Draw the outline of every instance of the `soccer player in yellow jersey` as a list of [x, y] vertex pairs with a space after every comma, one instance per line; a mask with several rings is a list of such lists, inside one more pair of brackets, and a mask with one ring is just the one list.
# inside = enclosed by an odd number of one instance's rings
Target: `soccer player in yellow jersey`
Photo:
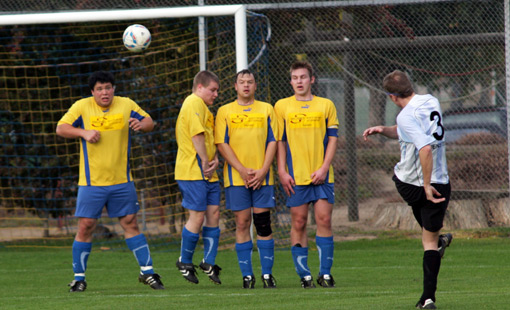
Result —
[[219, 162], [214, 141], [214, 118], [208, 107], [213, 104], [218, 95], [219, 85], [219, 79], [215, 74], [209, 71], [201, 71], [194, 77], [192, 94], [187, 97], [183, 103], [178, 116], [176, 126], [176, 137], [178, 149], [175, 167], [175, 178], [182, 194], [182, 206], [189, 211], [189, 217], [182, 231], [181, 248], [181, 253], [176, 265], [184, 278], [191, 283], [198, 284], [195, 267], [192, 261], [201, 228], [204, 247], [204, 257], [199, 266], [215, 284], [221, 284], [219, 276], [221, 268], [215, 264], [220, 234], [219, 219], [220, 186], [216, 171]]
[[276, 288], [276, 282], [272, 274], [272, 270], [274, 259], [274, 243], [271, 226], [270, 208], [275, 208], [273, 172], [271, 167], [276, 151], [276, 144], [277, 124], [273, 109], [270, 104], [255, 100], [256, 82], [254, 74], [247, 69], [241, 71], [236, 75], [235, 86], [238, 95], [237, 100], [220, 107], [216, 116], [215, 139], [218, 149], [226, 161], [224, 168], [224, 179], [226, 203], [227, 209], [234, 211], [236, 222], [236, 250], [239, 264], [243, 278], [243, 288], [254, 288], [255, 282], [251, 259], [253, 246], [250, 234], [253, 208], [253, 220], [257, 233], [257, 244], [262, 270], [262, 280], [264, 288]]
[[278, 120], [279, 132], [277, 157], [279, 178], [287, 197], [287, 205], [290, 209], [291, 217], [291, 250], [296, 270], [301, 279], [302, 288], [311, 288], [315, 287], [307, 262], [308, 258], [307, 236], [306, 227], [308, 216], [308, 207], [311, 202], [314, 207], [317, 227], [316, 234], [316, 242], [319, 254], [320, 269], [317, 281], [321, 287], [334, 287], [335, 282], [331, 274], [334, 247], [331, 226], [332, 207], [334, 202], [334, 175], [331, 163], [336, 150], [338, 133], [338, 124], [336, 108], [331, 100], [312, 95], [311, 87], [315, 80], [311, 64], [299, 61], [292, 64], [290, 70], [291, 82], [294, 92], [293, 96], [279, 100], [275, 105], [275, 112]]
[[154, 124], [150, 116], [130, 98], [115, 96], [115, 82], [113, 73], [100, 71], [92, 74], [88, 81], [92, 96], [76, 101], [58, 123], [56, 133], [65, 138], [80, 138], [79, 187], [75, 215], [78, 219], [78, 230], [72, 247], [74, 279], [70, 284], [70, 292], [83, 292], [86, 288], [85, 273], [87, 262], [92, 246], [92, 235], [105, 205], [110, 217], [118, 217], [129, 249], [133, 252], [140, 266], [139, 281], [150, 286], [154, 289], [165, 289], [158, 274], [154, 273], [148, 244], [144, 235], [140, 233], [136, 217], [139, 207], [137, 195], [129, 166], [130, 142], [130, 130], [148, 132], [153, 129]]

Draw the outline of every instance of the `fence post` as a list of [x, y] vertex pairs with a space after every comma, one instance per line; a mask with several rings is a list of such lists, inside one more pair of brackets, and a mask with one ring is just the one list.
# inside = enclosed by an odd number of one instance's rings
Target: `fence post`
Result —
[[[345, 69], [344, 78], [345, 125], [346, 146], [347, 166], [347, 193], [348, 217], [349, 221], [359, 221], [358, 202], [357, 162], [356, 149], [356, 124], [354, 80], [350, 73], [350, 72], [354, 72], [352, 51], [347, 51], [344, 55], [344, 65]], [[344, 13], [344, 21], [347, 23], [352, 24], [352, 15]]]

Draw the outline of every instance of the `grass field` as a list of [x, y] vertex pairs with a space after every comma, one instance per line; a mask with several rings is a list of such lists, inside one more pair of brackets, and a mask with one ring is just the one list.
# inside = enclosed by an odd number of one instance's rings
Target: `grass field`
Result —
[[[224, 250], [218, 254], [217, 262], [223, 269], [221, 278], [223, 283], [220, 287], [212, 284], [203, 273], [199, 273], [200, 285], [186, 283], [174, 266], [179, 253], [175, 251], [166, 252], [158, 251], [152, 253], [156, 272], [160, 273], [167, 290], [155, 291], [137, 281], [138, 268], [132, 254], [127, 251], [94, 251], [90, 256], [87, 273], [87, 292], [70, 294], [66, 285], [72, 280], [70, 248], [37, 249], [33, 248], [0, 247], [0, 309], [243, 309], [413, 309], [421, 293], [422, 271], [422, 253], [420, 240], [408, 238], [382, 238], [372, 240], [361, 240], [335, 243], [335, 259], [332, 273], [337, 281], [337, 288], [331, 289], [302, 290], [293, 266], [289, 249], [276, 251], [274, 274], [277, 279], [278, 289], [265, 291], [261, 286], [257, 251], [253, 255], [257, 281], [255, 290], [241, 290], [241, 277], [234, 251]], [[456, 237], [442, 261], [437, 296], [438, 309], [507, 309], [510, 296], [510, 239], [502, 237], [468, 238]], [[309, 265], [315, 278], [318, 271], [317, 251], [310, 251]], [[203, 253], [197, 253], [195, 258], [197, 262]]]

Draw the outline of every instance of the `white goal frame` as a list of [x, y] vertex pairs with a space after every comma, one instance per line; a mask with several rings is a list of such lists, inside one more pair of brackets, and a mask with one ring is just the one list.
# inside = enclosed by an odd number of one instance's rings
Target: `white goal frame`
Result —
[[[49, 24], [73, 22], [73, 23], [84, 22], [105, 21], [136, 20], [165, 18], [182, 18], [197, 17], [220, 16], [229, 16], [233, 15], [235, 19], [236, 66], [237, 72], [248, 68], [247, 37], [246, 10], [246, 5], [206, 5], [202, 6], [194, 6], [163, 8], [145, 9], [109, 10], [63, 12], [0, 15], [0, 25], [43, 24]], [[206, 63], [205, 50], [200, 49], [200, 68], [205, 69]]]

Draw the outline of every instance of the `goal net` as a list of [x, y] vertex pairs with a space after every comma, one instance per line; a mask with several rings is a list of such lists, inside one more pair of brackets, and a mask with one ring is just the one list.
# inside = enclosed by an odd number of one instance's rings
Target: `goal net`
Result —
[[[199, 22], [197, 17], [175, 18], [157, 18], [139, 20], [67, 22], [14, 25], [0, 25], [0, 242], [14, 241], [27, 245], [58, 245], [72, 240], [76, 231], [76, 220], [73, 216], [77, 189], [79, 157], [79, 141], [57, 137], [55, 131], [57, 122], [76, 100], [91, 95], [86, 81], [92, 72], [102, 70], [114, 72], [116, 79], [116, 95], [130, 97], [149, 113], [156, 123], [154, 132], [134, 134], [132, 139], [131, 164], [141, 207], [138, 219], [140, 227], [156, 247], [180, 242], [180, 232], [187, 217], [173, 173], [177, 148], [175, 138], [175, 124], [180, 105], [191, 90], [194, 75], [200, 70]], [[231, 15], [206, 17], [205, 34], [207, 68], [220, 76], [220, 96], [212, 110], [237, 98], [233, 84], [240, 54], [236, 52], [236, 18]], [[246, 61], [258, 75], [258, 99], [270, 102], [265, 46], [268, 40], [269, 26], [265, 16], [247, 13], [246, 18]], [[135, 23], [144, 25], [152, 32], [152, 43], [144, 53], [132, 53], [123, 47], [122, 36], [125, 27]], [[121, 229], [117, 220], [103, 216], [95, 236], [96, 243], [109, 247], [124, 246]], [[288, 237], [288, 218], [282, 202], [272, 216], [277, 241], [284, 245]], [[222, 244], [228, 248], [235, 243], [235, 225], [232, 214], [222, 208]]]

